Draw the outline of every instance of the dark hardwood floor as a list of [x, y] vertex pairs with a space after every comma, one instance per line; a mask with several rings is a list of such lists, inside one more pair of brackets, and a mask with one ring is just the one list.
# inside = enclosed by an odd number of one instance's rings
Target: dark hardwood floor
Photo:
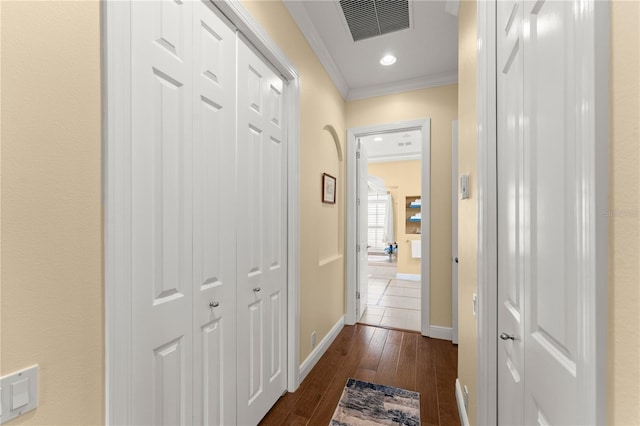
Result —
[[420, 392], [421, 425], [461, 425], [455, 398], [455, 383], [457, 367], [457, 346], [448, 341], [426, 338], [417, 333], [393, 330], [358, 324], [354, 326], [345, 326], [333, 343], [302, 383], [296, 392], [285, 394], [262, 420], [261, 425], [328, 425], [339, 400], [346, 382], [349, 377]]

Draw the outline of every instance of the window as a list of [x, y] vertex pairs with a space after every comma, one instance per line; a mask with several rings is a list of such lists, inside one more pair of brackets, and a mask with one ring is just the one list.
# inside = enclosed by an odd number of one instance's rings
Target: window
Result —
[[387, 194], [370, 193], [368, 196], [368, 239], [369, 251], [384, 251], [386, 244], [383, 240], [385, 231], [385, 219]]

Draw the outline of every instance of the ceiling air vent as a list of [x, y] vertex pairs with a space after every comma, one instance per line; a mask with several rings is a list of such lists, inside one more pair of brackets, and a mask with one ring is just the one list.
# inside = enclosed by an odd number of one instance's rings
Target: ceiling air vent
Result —
[[409, 28], [410, 26], [410, 19], [409, 4], [408, 0], [340, 0], [340, 5], [344, 15], [354, 42], [365, 39]]

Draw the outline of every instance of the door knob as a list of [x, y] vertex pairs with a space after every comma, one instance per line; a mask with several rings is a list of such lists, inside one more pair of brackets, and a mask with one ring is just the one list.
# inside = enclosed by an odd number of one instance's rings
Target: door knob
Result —
[[257, 287], [253, 288], [253, 291], [256, 292], [260, 292], [261, 290], [261, 288], [260, 287]]
[[219, 306], [219, 302], [210, 302], [209, 306], [210, 308], [214, 308]]
[[502, 340], [514, 340], [515, 342], [516, 338], [512, 335], [510, 335], [506, 333], [502, 332], [499, 336]]

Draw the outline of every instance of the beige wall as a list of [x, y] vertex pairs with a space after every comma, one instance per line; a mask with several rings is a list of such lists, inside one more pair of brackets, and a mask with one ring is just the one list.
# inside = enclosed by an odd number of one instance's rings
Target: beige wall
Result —
[[[610, 184], [609, 261], [609, 288], [608, 345], [607, 423], [613, 425], [637, 425], [640, 421], [640, 406], [638, 402], [640, 383], [640, 335], [640, 303], [638, 281], [640, 270], [640, 133], [638, 125], [640, 121], [640, 33], [637, 26], [640, 21], [640, 6], [639, 2], [613, 1], [612, 6], [611, 36]], [[472, 199], [459, 203], [459, 254], [461, 260], [459, 274], [459, 328], [460, 335], [458, 377], [471, 390], [469, 416], [472, 424], [476, 424], [476, 325], [472, 316], [467, 312], [471, 295], [476, 289], [475, 258], [477, 254], [475, 200], [475, 135], [476, 10], [474, 1], [462, 1], [459, 15], [459, 40], [460, 172], [465, 164], [472, 177]]]
[[2, 129], [1, 138], [2, 204], [1, 345], [0, 349], [1, 375], [35, 364], [40, 364], [39, 386], [39, 408], [15, 420], [11, 424], [99, 424], [103, 422], [104, 375], [101, 194], [100, 18], [98, 2], [22, 2], [2, 1], [2, 46]]
[[[318, 343], [345, 312], [344, 259], [341, 249], [344, 243], [344, 231], [338, 232], [343, 226], [344, 215], [338, 213], [344, 210], [344, 162], [338, 164], [336, 147], [329, 133], [323, 129], [325, 125], [332, 125], [340, 139], [341, 149], [344, 153], [345, 117], [345, 103], [321, 64], [281, 2], [277, 1], [246, 1], [242, 3], [270, 35], [295, 66], [301, 77], [300, 180], [300, 242], [300, 362], [311, 353], [311, 333], [316, 331]], [[322, 204], [320, 193], [322, 172], [328, 172], [338, 178], [337, 205]]]
[[476, 424], [477, 402], [476, 376], [477, 339], [475, 318], [470, 308], [473, 294], [477, 292], [477, 169], [477, 138], [476, 125], [477, 121], [476, 100], [476, 39], [477, 35], [476, 18], [476, 1], [461, 1], [458, 18], [458, 41], [459, 45], [458, 58], [459, 68], [458, 73], [459, 137], [458, 170], [459, 174], [470, 174], [470, 198], [458, 201], [458, 255], [459, 259], [458, 280], [458, 310], [459, 332], [458, 363], [458, 376], [462, 386], [466, 385], [469, 391], [469, 401], [468, 414], [471, 424]]
[[367, 126], [401, 121], [431, 118], [431, 202], [432, 206], [430, 227], [431, 237], [431, 266], [430, 277], [431, 287], [430, 320], [432, 325], [451, 327], [451, 220], [451, 122], [458, 118], [457, 91], [457, 84], [347, 102], [346, 119], [347, 128]]
[[608, 378], [608, 423], [614, 425], [640, 425], [640, 407], [638, 396], [640, 392], [640, 288], [637, 280], [640, 275], [640, 77], [640, 2], [614, 1], [612, 5], [611, 37], [610, 160], [609, 271]]
[[405, 203], [406, 197], [421, 196], [421, 160], [411, 160], [409, 161], [402, 161], [378, 163], [370, 163], [368, 167], [368, 174], [383, 178], [387, 188], [394, 189], [394, 221], [395, 239], [398, 244], [397, 273], [416, 274], [421, 274], [421, 263], [419, 258], [412, 258], [410, 245], [406, 240], [420, 239], [420, 235], [406, 233], [406, 219], [420, 210], [415, 209], [407, 211]]

